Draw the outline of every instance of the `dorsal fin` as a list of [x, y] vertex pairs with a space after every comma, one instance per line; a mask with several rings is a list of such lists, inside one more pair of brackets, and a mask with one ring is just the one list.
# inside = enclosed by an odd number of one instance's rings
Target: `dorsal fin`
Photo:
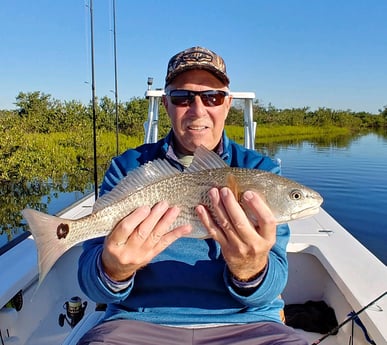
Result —
[[209, 169], [221, 168], [228, 167], [228, 166], [219, 155], [214, 152], [209, 150], [202, 145], [195, 150], [193, 160], [191, 164], [184, 172], [187, 173], [191, 173]]
[[181, 173], [181, 172], [170, 164], [167, 160], [157, 159], [158, 160], [151, 161], [131, 171], [108, 193], [97, 199], [93, 208], [93, 212], [96, 212], [115, 202], [122, 200], [130, 194], [150, 184], [165, 178], [174, 176]]

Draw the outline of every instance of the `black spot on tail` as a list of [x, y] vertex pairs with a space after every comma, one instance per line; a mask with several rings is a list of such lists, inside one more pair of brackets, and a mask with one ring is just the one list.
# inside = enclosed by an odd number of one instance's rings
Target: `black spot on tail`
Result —
[[58, 225], [57, 230], [57, 235], [58, 239], [66, 238], [69, 232], [69, 225], [67, 224], [62, 223]]

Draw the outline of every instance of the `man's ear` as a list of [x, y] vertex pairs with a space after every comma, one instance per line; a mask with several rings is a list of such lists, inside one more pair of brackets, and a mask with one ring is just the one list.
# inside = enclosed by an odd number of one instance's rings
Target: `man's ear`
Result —
[[230, 109], [232, 104], [233, 98], [233, 97], [234, 96], [230, 95], [226, 98], [228, 98], [229, 105], [228, 103], [229, 110]]
[[227, 101], [228, 102], [227, 107], [228, 107], [225, 119], [227, 119], [232, 103], [233, 99], [234, 98], [230, 95], [231, 96], [226, 97], [225, 101]]
[[170, 115], [168, 109], [169, 104], [168, 99], [166, 95], [163, 95], [161, 99], [161, 101], [166, 111], [169, 118], [170, 118]]

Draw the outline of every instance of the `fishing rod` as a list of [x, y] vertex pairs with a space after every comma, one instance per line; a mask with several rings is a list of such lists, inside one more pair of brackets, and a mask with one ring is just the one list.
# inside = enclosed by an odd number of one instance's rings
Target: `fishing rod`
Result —
[[92, 92], [92, 103], [93, 125], [93, 148], [94, 170], [94, 185], [95, 201], [98, 197], [98, 177], [97, 166], [98, 168], [97, 161], [97, 150], [96, 117], [96, 107], [95, 86], [94, 63], [94, 39], [93, 16], [93, 0], [90, 0], [89, 6], [90, 12], [90, 24], [91, 54], [92, 86], [91, 84]]
[[115, 87], [114, 91], [115, 99], [115, 104], [116, 126], [116, 155], [120, 154], [119, 153], [119, 121], [118, 100], [118, 88], [117, 67], [117, 54], [116, 33], [116, 2], [117, 1], [113, 0], [112, 7], [113, 5], [113, 26], [114, 48], [114, 73]]
[[322, 337], [311, 344], [312, 345], [317, 345], [319, 344], [329, 336], [335, 334], [339, 329], [352, 320], [356, 319], [362, 312], [375, 303], [382, 298], [387, 294], [387, 291], [386, 291], [369, 303], [357, 312], [356, 313], [352, 313], [350, 317], [349, 317], [344, 321], [340, 324], [334, 328]]

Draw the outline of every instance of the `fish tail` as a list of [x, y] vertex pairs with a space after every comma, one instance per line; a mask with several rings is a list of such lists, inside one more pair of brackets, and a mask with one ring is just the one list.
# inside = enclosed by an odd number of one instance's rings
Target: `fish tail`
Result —
[[38, 253], [39, 281], [39, 285], [40, 285], [52, 267], [59, 258], [62, 255], [67, 251], [68, 247], [65, 238], [70, 230], [70, 225], [72, 221], [43, 213], [32, 209], [24, 209], [22, 212], [23, 217], [27, 220], [29, 227], [36, 244]]

